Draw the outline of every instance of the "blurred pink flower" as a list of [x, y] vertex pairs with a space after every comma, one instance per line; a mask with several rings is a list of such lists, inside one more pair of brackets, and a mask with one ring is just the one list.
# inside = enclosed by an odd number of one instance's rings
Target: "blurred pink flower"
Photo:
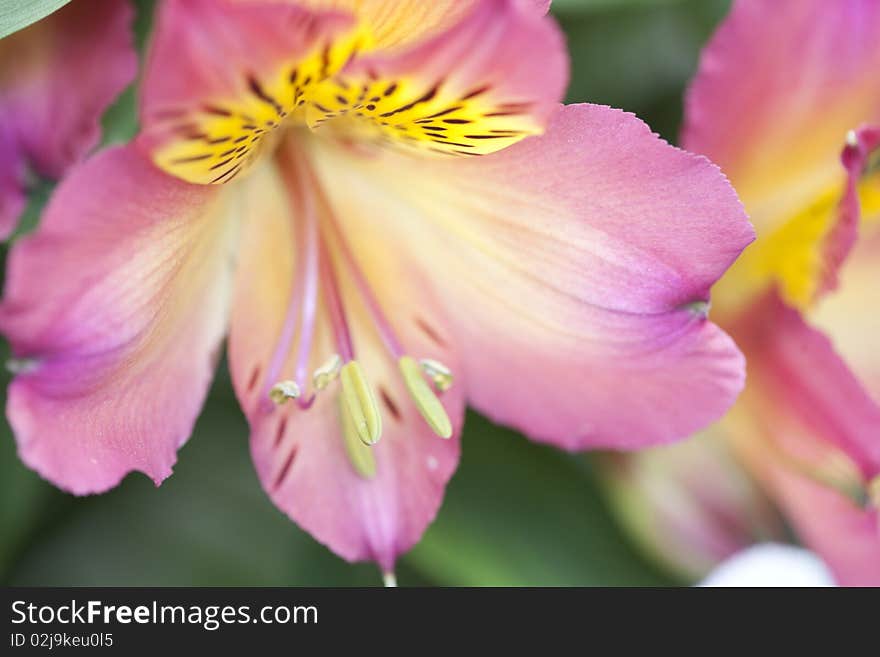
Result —
[[100, 140], [100, 116], [124, 88], [133, 81], [138, 68], [131, 29], [134, 12], [128, 1], [79, 0], [69, 4], [42, 20], [0, 41], [0, 239], [6, 239], [15, 229], [26, 200], [26, 186], [31, 172], [54, 179], [60, 178], [72, 164], [86, 155]]
[[746, 467], [776, 501], [801, 538], [829, 564], [841, 584], [880, 584], [880, 535], [877, 518], [880, 501], [880, 328], [876, 285], [880, 277], [880, 172], [877, 156], [880, 138], [880, 3], [874, 0], [739, 0], [706, 48], [687, 98], [683, 145], [716, 161], [732, 181], [757, 229], [758, 239], [713, 289], [713, 317], [732, 334], [748, 358], [747, 388], [729, 415], [710, 432], [724, 434], [736, 456], [727, 467]]

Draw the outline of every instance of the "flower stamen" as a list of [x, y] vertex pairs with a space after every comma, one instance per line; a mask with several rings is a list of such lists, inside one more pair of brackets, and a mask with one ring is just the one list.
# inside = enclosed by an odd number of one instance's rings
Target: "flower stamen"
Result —
[[340, 423], [346, 452], [355, 471], [361, 476], [367, 479], [373, 478], [376, 473], [376, 461], [371, 449], [362, 442], [352, 417], [346, 406], [344, 399], [340, 398], [339, 403], [339, 409]]
[[366, 278], [356, 260], [332, 212], [328, 206], [326, 222], [340, 252], [372, 318], [382, 341], [393, 358], [398, 359], [404, 355], [403, 348]]
[[335, 275], [326, 244], [321, 242], [322, 257], [321, 262], [322, 287], [341, 359], [344, 363], [339, 373], [341, 382], [343, 403], [342, 402], [343, 415], [348, 415], [361, 441], [366, 445], [374, 445], [380, 439], [382, 428], [381, 417], [376, 399], [359, 362], [354, 359], [354, 349], [337, 280]]
[[[266, 380], [269, 387], [265, 396], [278, 405], [290, 398], [297, 398], [301, 408], [307, 409], [314, 400], [314, 395], [304, 399], [300, 395], [306, 384], [308, 363], [314, 333], [317, 308], [318, 276], [318, 250], [317, 219], [313, 197], [303, 185], [298, 191], [291, 191], [293, 206], [301, 209], [302, 221], [296, 223], [300, 227], [296, 237], [297, 257], [295, 282], [277, 346], [267, 370]], [[299, 326], [299, 336], [296, 371], [293, 380], [277, 381], [297, 332]], [[280, 166], [287, 172], [289, 180], [296, 179], [297, 170], [302, 168], [291, 153], [281, 153], [278, 158]], [[289, 384], [297, 386], [297, 395], [287, 395], [284, 391], [294, 390]]]
[[421, 415], [435, 433], [444, 438], [450, 438], [452, 434], [452, 425], [443, 405], [422, 377], [422, 371], [430, 378], [436, 390], [442, 393], [451, 387], [453, 380], [452, 372], [440, 362], [432, 359], [423, 359], [419, 364], [411, 357], [406, 355], [401, 343], [347, 242], [343, 233], [329, 205], [325, 203], [326, 224], [331, 237], [349, 272], [371, 316], [382, 341], [389, 353], [397, 362], [408, 391]]
[[341, 368], [340, 376], [343, 405], [343, 415], [352, 422], [358, 436], [365, 445], [372, 446], [379, 440], [382, 430], [381, 418], [375, 396], [358, 361], [352, 359]]
[[433, 431], [439, 436], [447, 439], [452, 436], [452, 426], [444, 407], [425, 380], [422, 375], [422, 368], [414, 359], [408, 356], [403, 356], [398, 361], [399, 367], [410, 395], [421, 415]]
[[319, 391], [325, 389], [331, 382], [337, 378], [342, 367], [342, 360], [338, 354], [334, 354], [313, 372], [312, 382], [315, 389]]
[[299, 386], [295, 381], [289, 380], [284, 380], [273, 385], [269, 392], [270, 399], [277, 405], [281, 405], [285, 403], [290, 399], [295, 399], [299, 398], [301, 394], [301, 390]]
[[438, 361], [431, 359], [421, 359], [420, 364], [421, 368], [432, 381], [437, 392], [445, 392], [451, 388], [453, 383], [453, 376], [451, 371], [444, 365]]

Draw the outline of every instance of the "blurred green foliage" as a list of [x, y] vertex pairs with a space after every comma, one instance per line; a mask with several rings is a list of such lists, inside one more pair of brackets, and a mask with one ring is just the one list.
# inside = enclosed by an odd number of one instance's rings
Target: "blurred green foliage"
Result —
[[[345, 564], [286, 519], [262, 493], [249, 458], [246, 425], [237, 407], [227, 377], [222, 369], [191, 441], [181, 450], [175, 474], [157, 490], [143, 475], [131, 475], [115, 490], [100, 497], [74, 498], [54, 489], [18, 462], [11, 433], [4, 422], [0, 439], [0, 581], [9, 584], [42, 585], [374, 585], [380, 581], [374, 566]], [[465, 426], [461, 467], [450, 484], [442, 511], [419, 545], [401, 560], [397, 575], [401, 585], [655, 585], [673, 582], [638, 554], [613, 519], [603, 499], [588, 457], [571, 455], [539, 446], [472, 413]], [[728, 0], [555, 0], [554, 11], [567, 35], [573, 63], [569, 102], [599, 102], [637, 113], [664, 137], [674, 142], [680, 121], [682, 93], [696, 66], [699, 50], [727, 8]], [[136, 132], [136, 95], [132, 87], [104, 117], [105, 143], [123, 142]], [[151, 0], [138, 0], [138, 43], [144, 45], [150, 22]], [[41, 182], [36, 188], [26, 223], [33, 227], [50, 188]]]

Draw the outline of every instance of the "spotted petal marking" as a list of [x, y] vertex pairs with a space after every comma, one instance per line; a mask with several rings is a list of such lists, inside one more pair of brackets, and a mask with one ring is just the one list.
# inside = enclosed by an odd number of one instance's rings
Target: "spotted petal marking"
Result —
[[364, 46], [367, 40], [363, 33], [355, 32], [344, 38], [318, 46], [297, 62], [290, 62], [278, 68], [274, 75], [261, 78], [253, 74], [244, 74], [240, 82], [238, 96], [208, 100], [193, 109], [180, 110], [166, 109], [154, 112], [152, 119], [162, 123], [170, 138], [154, 154], [154, 161], [161, 169], [190, 182], [204, 184], [227, 183], [248, 168], [267, 147], [271, 147], [280, 127], [302, 121], [304, 108], [321, 82], [334, 74]]
[[[428, 85], [416, 79], [384, 79], [374, 72], [369, 72], [365, 80], [354, 82], [341, 75], [319, 86], [305, 113], [311, 129], [319, 130], [326, 125], [345, 125], [347, 132], [368, 136], [384, 142], [444, 154], [465, 156], [488, 154], [509, 146], [528, 135], [540, 133], [541, 129], [530, 113], [532, 101], [514, 98], [500, 102], [492, 93], [492, 85], [486, 84], [460, 92], [440, 80]], [[331, 121], [345, 116], [346, 121]]]
[[462, 156], [486, 154], [501, 150], [532, 134], [539, 134], [562, 99], [567, 79], [567, 58], [561, 34], [554, 22], [515, 0], [482, 0], [474, 4], [470, 12], [444, 32], [408, 48], [364, 54], [321, 85], [307, 107], [306, 119], [311, 129], [367, 137], [428, 152]]

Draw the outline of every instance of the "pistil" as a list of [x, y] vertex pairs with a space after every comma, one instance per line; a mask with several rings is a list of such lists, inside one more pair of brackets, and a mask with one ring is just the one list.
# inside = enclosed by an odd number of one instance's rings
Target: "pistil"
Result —
[[329, 204], [324, 200], [325, 225], [347, 267], [348, 271], [358, 290], [373, 320], [375, 326], [389, 354], [397, 363], [407, 389], [420, 414], [434, 432], [445, 439], [452, 436], [452, 426], [444, 407], [422, 376], [423, 371], [430, 378], [437, 391], [444, 392], [452, 386], [452, 373], [441, 363], [432, 359], [424, 359], [418, 363], [411, 357], [406, 354], [390, 322], [387, 318], [366, 277], [359, 265]]
[[[266, 380], [267, 389], [265, 398], [279, 405], [290, 399], [296, 399], [301, 408], [308, 409], [314, 401], [314, 394], [304, 398], [301, 393], [306, 388], [309, 360], [315, 329], [317, 307], [319, 255], [317, 219], [315, 201], [306, 184], [299, 184], [297, 189], [291, 191], [292, 206], [300, 211], [300, 220], [295, 222], [298, 229], [295, 237], [296, 267], [295, 279], [287, 311], [277, 346], [267, 369]], [[292, 149], [279, 151], [278, 162], [287, 180], [303, 180], [302, 174], [305, 170], [301, 156]], [[298, 327], [299, 331], [297, 362], [293, 380], [277, 381], [297, 331]]]
[[382, 429], [381, 418], [375, 397], [359, 362], [354, 359], [354, 349], [338, 283], [326, 244], [321, 240], [321, 281], [330, 320], [335, 335], [340, 357], [344, 363], [340, 371], [340, 379], [342, 390], [342, 413], [347, 412], [349, 416], [346, 421], [350, 420], [362, 442], [367, 445], [373, 445], [380, 439]]
[[396, 360], [402, 357], [404, 353], [402, 346], [366, 278], [356, 260], [333, 213], [328, 207], [327, 211], [326, 224], [340, 253], [345, 261], [351, 276], [372, 317], [378, 332], [384, 344], [392, 357]]

